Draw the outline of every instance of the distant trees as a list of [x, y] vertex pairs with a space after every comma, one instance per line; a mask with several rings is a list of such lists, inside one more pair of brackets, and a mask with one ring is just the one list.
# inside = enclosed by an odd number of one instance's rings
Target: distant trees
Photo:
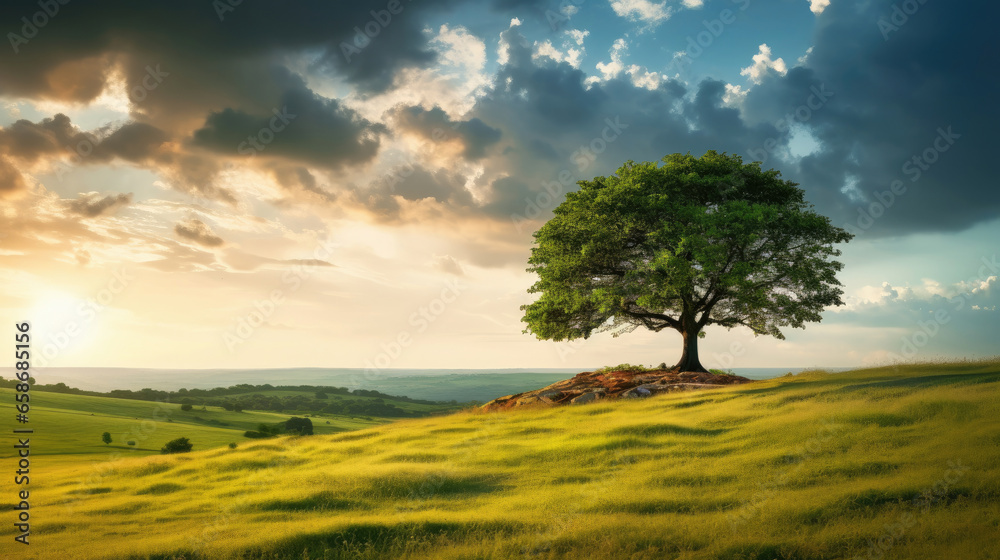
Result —
[[314, 394], [316, 399], [324, 400], [329, 398], [327, 394], [328, 393], [326, 393], [322, 391], [318, 391]]
[[313, 424], [309, 418], [292, 417], [285, 422], [285, 431], [291, 433], [297, 433], [300, 435], [313, 435]]
[[110, 433], [105, 431], [102, 435], [102, 440], [106, 445], [111, 443], [112, 441], [112, 437]]
[[267, 424], [261, 423], [255, 431], [251, 430], [245, 432], [243, 437], [252, 438], [266, 438], [275, 436], [281, 433], [282, 429], [277, 426], [268, 426]]
[[193, 445], [188, 438], [182, 437], [170, 441], [161, 448], [161, 454], [167, 454], [189, 452], [192, 450]]

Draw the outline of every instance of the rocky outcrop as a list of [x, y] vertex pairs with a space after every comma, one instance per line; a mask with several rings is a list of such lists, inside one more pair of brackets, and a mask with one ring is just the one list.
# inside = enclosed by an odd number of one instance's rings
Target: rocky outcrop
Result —
[[666, 369], [642, 372], [617, 371], [613, 372], [586, 372], [537, 390], [501, 397], [483, 405], [485, 411], [505, 410], [528, 405], [542, 406], [568, 404], [584, 404], [623, 398], [644, 398], [667, 392], [717, 388], [724, 386], [751, 382], [745, 377], [699, 372], [673, 372]]

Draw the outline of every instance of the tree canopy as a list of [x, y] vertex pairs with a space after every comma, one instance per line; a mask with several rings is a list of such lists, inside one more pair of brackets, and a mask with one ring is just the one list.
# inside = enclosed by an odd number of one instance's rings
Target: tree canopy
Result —
[[804, 323], [820, 321], [823, 308], [842, 304], [836, 244], [849, 241], [853, 236], [812, 210], [796, 183], [781, 179], [778, 170], [762, 170], [758, 162], [744, 164], [739, 156], [708, 152], [700, 158], [679, 154], [668, 155], [658, 162], [627, 162], [613, 175], [579, 182], [580, 190], [569, 193], [553, 217], [536, 232], [528, 270], [539, 276], [528, 292], [542, 294], [535, 302], [522, 307], [526, 331], [541, 339], [572, 340], [610, 329], [614, 336], [642, 327], [658, 332], [667, 328], [680, 332], [684, 341], [682, 357], [674, 368], [683, 371], [704, 371], [697, 354], [697, 339], [706, 326], [747, 327], [756, 335], [768, 335], [783, 339], [782, 327], [804, 328]]

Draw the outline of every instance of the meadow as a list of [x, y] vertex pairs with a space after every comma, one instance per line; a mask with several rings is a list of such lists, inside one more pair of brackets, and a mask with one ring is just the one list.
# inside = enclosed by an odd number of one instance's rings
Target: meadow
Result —
[[[15, 550], [22, 559], [406, 559], [597, 558], [757, 560], [1000, 558], [1000, 361], [895, 366], [838, 373], [812, 372], [708, 391], [671, 394], [648, 399], [490, 413], [471, 410], [444, 416], [403, 420], [348, 432], [250, 441], [185, 454], [105, 459], [99, 468], [84, 460], [48, 462], [45, 445], [72, 445], [77, 426], [54, 413], [60, 408], [39, 398], [37, 431], [53, 434], [38, 440], [38, 475], [31, 482], [32, 545]], [[217, 428], [186, 425], [183, 432], [195, 442]], [[9, 543], [15, 533], [9, 522], [2, 523], [0, 534]], [[177, 427], [159, 421], [157, 432]]]

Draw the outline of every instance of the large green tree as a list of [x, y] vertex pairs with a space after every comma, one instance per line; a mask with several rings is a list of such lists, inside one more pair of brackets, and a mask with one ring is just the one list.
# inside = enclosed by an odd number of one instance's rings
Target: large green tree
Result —
[[542, 294], [535, 302], [522, 307], [527, 330], [541, 339], [572, 340], [610, 329], [614, 336], [642, 327], [657, 332], [670, 328], [683, 336], [683, 351], [675, 371], [705, 371], [699, 360], [697, 342], [706, 326], [747, 327], [755, 334], [784, 338], [780, 327], [804, 327], [804, 323], [820, 321], [823, 308], [842, 304], [836, 244], [849, 241], [853, 236], [812, 210], [797, 184], [781, 179], [778, 170], [762, 170], [759, 163], [744, 164], [739, 156], [708, 152], [700, 158], [679, 154], [666, 155], [661, 164], [628, 162], [613, 175], [579, 182], [580, 190], [569, 194], [554, 211], [554, 216], [534, 234], [536, 244], [529, 259], [530, 271], [539, 275], [529, 292]]

